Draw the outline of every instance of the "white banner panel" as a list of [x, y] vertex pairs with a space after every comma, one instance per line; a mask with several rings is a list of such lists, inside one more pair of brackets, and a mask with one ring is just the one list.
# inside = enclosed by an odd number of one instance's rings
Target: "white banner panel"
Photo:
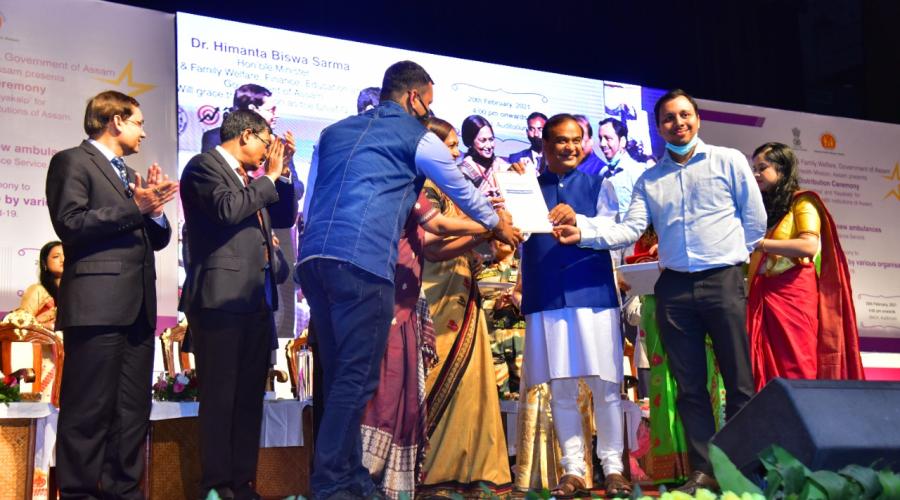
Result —
[[900, 125], [880, 123], [710, 101], [700, 101], [701, 136], [706, 142], [738, 148], [749, 156], [756, 147], [770, 141], [783, 142], [795, 150], [800, 161], [800, 188], [816, 191], [825, 201], [837, 224], [839, 235], [850, 265], [853, 293], [863, 350], [900, 352], [900, 256], [896, 253], [900, 245], [900, 232], [897, 220], [900, 215]]
[[[310, 158], [312, 146], [324, 126], [356, 113], [357, 95], [365, 87], [380, 87], [385, 69], [395, 62], [406, 59], [414, 60], [426, 69], [435, 81], [434, 113], [459, 128], [466, 116], [480, 114], [489, 120], [495, 132], [497, 154], [503, 156], [527, 148], [526, 117], [534, 110], [550, 116], [561, 112], [580, 113], [588, 116], [593, 125], [606, 116], [626, 116], [634, 138], [642, 141], [649, 154], [650, 134], [641, 87], [524, 69], [354, 42], [186, 14], [177, 13], [177, 35], [180, 127], [179, 146], [181, 167], [199, 150], [202, 132], [220, 125], [223, 111], [231, 106], [234, 89], [251, 82], [269, 89], [278, 107], [277, 134], [291, 129], [298, 138], [298, 152], [295, 158]], [[607, 92], [610, 97], [604, 106], [604, 96]]]
[[[86, 137], [82, 125], [87, 99], [104, 90], [117, 90], [135, 97], [141, 104], [148, 136], [139, 154], [127, 158], [128, 164], [144, 175], [151, 163], [158, 162], [171, 177], [176, 177], [176, 96], [173, 29], [173, 15], [94, 0], [31, 0], [3, 3], [0, 7], [0, 235], [0, 312], [18, 307], [21, 294], [27, 286], [37, 281], [38, 250], [46, 242], [57, 238], [50, 224], [44, 192], [47, 166], [51, 157], [56, 151], [76, 146]], [[157, 254], [159, 315], [174, 318], [177, 305], [177, 246], [174, 242]], [[166, 208], [169, 219], [177, 220], [175, 203]]]

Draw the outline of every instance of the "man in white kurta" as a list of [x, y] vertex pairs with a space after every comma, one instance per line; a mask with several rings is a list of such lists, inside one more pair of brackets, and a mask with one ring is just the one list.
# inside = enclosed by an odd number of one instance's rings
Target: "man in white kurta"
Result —
[[[601, 460], [608, 490], [618, 494], [630, 491], [630, 486], [622, 476], [623, 424], [620, 393], [623, 351], [619, 321], [618, 300], [609, 253], [561, 245], [550, 234], [534, 234], [523, 246], [523, 312], [526, 316], [525, 354], [524, 363], [528, 385], [549, 382], [554, 423], [563, 456], [561, 462], [565, 473], [555, 494], [568, 493], [562, 486], [575, 475], [584, 485], [586, 448], [577, 401], [579, 380], [584, 380], [592, 390], [597, 434], [597, 453]], [[544, 129], [544, 154], [547, 169], [538, 179], [553, 224], [572, 224], [586, 217], [607, 217], [614, 221], [617, 209], [613, 188], [609, 182], [576, 169], [581, 152], [581, 126], [569, 115], [556, 115], [547, 122]]]

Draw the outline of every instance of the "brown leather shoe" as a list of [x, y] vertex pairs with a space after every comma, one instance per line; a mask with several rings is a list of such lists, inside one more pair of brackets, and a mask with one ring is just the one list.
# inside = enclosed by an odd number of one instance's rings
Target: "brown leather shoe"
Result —
[[715, 493], [719, 492], [719, 485], [714, 477], [696, 469], [692, 473], [687, 482], [680, 487], [675, 489], [675, 491], [686, 493], [690, 495], [694, 495], [698, 489], [706, 489]]

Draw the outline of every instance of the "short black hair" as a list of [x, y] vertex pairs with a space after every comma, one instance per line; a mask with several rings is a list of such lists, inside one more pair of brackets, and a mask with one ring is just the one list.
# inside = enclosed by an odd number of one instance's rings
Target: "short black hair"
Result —
[[381, 89], [378, 87], [368, 87], [361, 90], [358, 95], [357, 102], [357, 109], [358, 113], [361, 113], [371, 106], [373, 107], [378, 106], [380, 99], [380, 95]]
[[578, 115], [574, 115], [566, 113], [563, 113], [554, 115], [547, 120], [542, 131], [542, 139], [546, 145], [548, 144], [551, 138], [550, 134], [553, 129], [562, 123], [568, 121], [573, 121], [578, 124], [579, 122], [577, 118]]
[[593, 130], [589, 120], [585, 115], [581, 114], [570, 115], [581, 125], [587, 129], [587, 134], [589, 137], [593, 137]]
[[659, 126], [660, 120], [659, 113], [662, 105], [669, 101], [670, 101], [679, 97], [684, 97], [689, 101], [693, 108], [695, 113], [699, 115], [699, 108], [694, 98], [681, 89], [672, 89], [667, 92], [656, 101], [654, 108], [655, 121], [657, 126]]
[[621, 121], [617, 119], [612, 117], [608, 117], [598, 123], [598, 129], [606, 124], [610, 124], [619, 138], [624, 138], [628, 136], [628, 129], [626, 124]]
[[526, 122], [529, 122], [536, 118], [540, 118], [544, 120], [546, 122], [548, 118], [546, 115], [540, 112], [535, 111], [529, 114], [526, 119]]
[[260, 133], [268, 130], [271, 134], [271, 128], [263, 117], [256, 112], [244, 109], [238, 109], [226, 115], [220, 128], [220, 139], [222, 144], [239, 136], [244, 130], [249, 129], [255, 133]]
[[262, 105], [268, 97], [272, 95], [271, 91], [264, 87], [257, 84], [250, 83], [239, 86], [234, 92], [232, 111], [240, 109], [249, 109], [251, 105], [257, 107]]
[[418, 89], [434, 83], [432, 79], [422, 66], [412, 61], [405, 60], [392, 64], [385, 72], [382, 83], [380, 101], [391, 100], [395, 100], [408, 91], [412, 89]]

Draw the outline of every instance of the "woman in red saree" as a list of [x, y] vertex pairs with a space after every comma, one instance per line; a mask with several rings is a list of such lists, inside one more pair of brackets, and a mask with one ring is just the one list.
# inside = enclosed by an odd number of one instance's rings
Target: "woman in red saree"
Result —
[[787, 145], [772, 142], [764, 144], [753, 152], [753, 171], [762, 193], [768, 216], [768, 232], [751, 256], [749, 271], [750, 290], [748, 301], [747, 327], [750, 337], [752, 365], [757, 391], [774, 377], [801, 379], [864, 379], [848, 266], [838, 238], [835, 224], [820, 197], [815, 192], [799, 190], [796, 155]]

